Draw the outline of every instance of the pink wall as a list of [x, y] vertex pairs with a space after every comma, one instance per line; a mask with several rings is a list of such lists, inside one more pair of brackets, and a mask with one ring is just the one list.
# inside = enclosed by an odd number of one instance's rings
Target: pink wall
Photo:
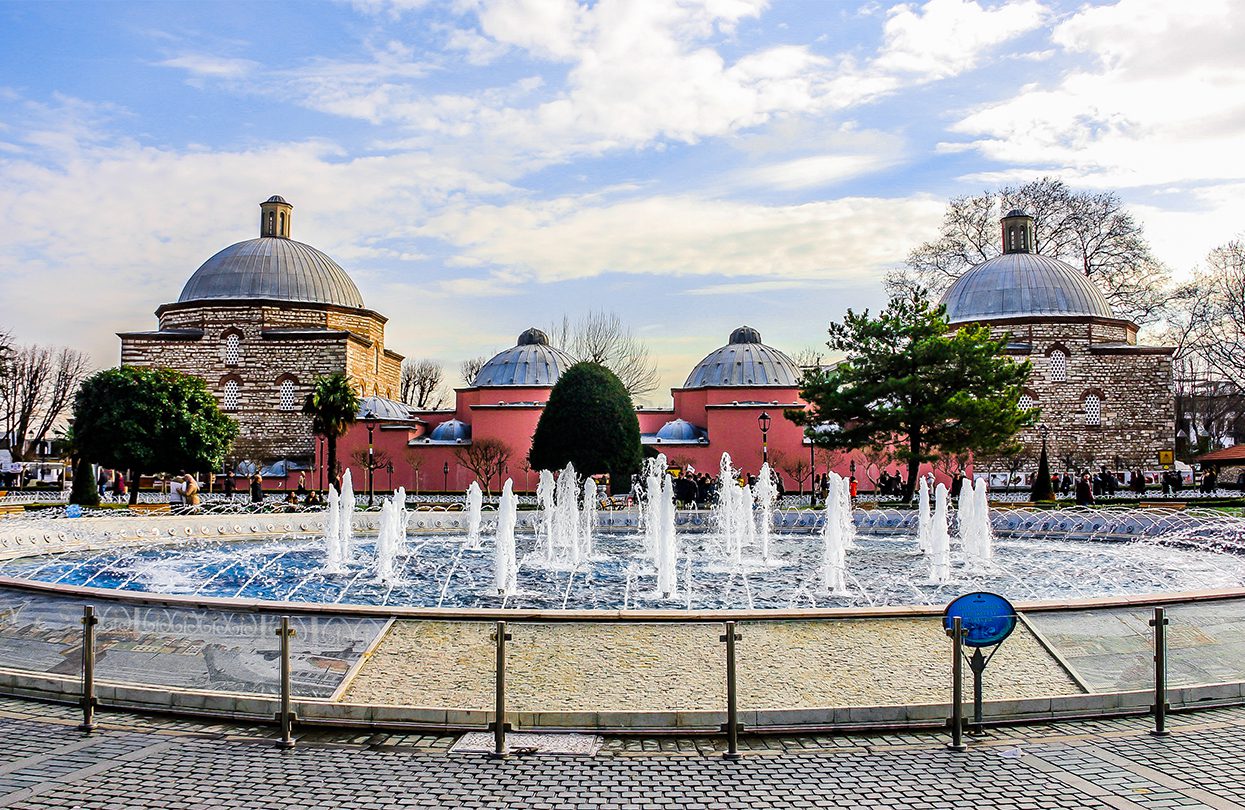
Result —
[[[505, 476], [513, 479], [516, 491], [533, 492], [539, 475], [527, 468], [526, 460], [533, 434], [551, 388], [458, 388], [454, 410], [417, 413], [423, 424], [382, 426], [374, 430], [374, 447], [393, 461], [392, 477], [384, 468], [374, 473], [377, 491], [402, 486], [410, 492], [464, 491], [475, 475], [458, 461], [454, 445], [428, 444], [418, 441], [439, 424], [454, 418], [472, 425], [472, 439], [497, 438], [511, 446], [512, 453]], [[783, 462], [809, 458], [809, 447], [804, 443], [802, 429], [782, 416], [785, 407], [804, 407], [796, 388], [744, 388], [673, 389], [674, 406], [670, 409], [637, 411], [642, 434], [654, 434], [667, 422], [678, 417], [708, 431], [709, 444], [653, 444], [652, 449], [664, 453], [672, 463], [691, 464], [699, 472], [717, 472], [723, 451], [729, 453], [735, 466], [753, 474], [762, 466], [762, 450], [758, 416], [764, 411], [771, 416], [768, 444], [772, 465], [781, 473], [788, 491], [799, 489], [793, 478], [782, 470]], [[351, 457], [355, 451], [367, 451], [367, 427], [359, 422], [338, 442], [338, 462], [351, 468], [356, 491], [366, 490], [366, 470]], [[862, 492], [872, 488], [865, 471], [867, 460], [862, 453], [828, 455], [818, 450], [816, 464], [818, 474], [825, 473], [827, 458], [839, 475], [849, 475], [854, 460]], [[308, 474], [308, 487], [318, 486], [322, 459], [317, 455], [317, 472]], [[502, 481], [489, 482], [493, 493], [500, 489]], [[907, 474], [898, 464], [888, 468]]]

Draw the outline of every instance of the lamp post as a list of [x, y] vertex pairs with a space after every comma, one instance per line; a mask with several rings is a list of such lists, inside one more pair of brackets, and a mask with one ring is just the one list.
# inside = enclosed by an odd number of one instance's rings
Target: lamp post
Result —
[[448, 493], [448, 481], [449, 465], [447, 460], [443, 464], [443, 492]]
[[326, 446], [327, 438], [322, 435], [316, 436], [319, 449], [318, 457], [319, 459], [319, 489], [322, 493], [325, 488], [324, 482], [325, 468], [327, 464], [326, 452], [327, 452]]
[[1042, 447], [1044, 454], [1047, 450], [1047, 444], [1050, 428], [1043, 423], [1038, 426], [1038, 431], [1042, 440]]
[[386, 469], [388, 477], [388, 488], [392, 494], [393, 490], [392, 479], [394, 468], [392, 461], [388, 461], [386, 465]]
[[810, 451], [810, 508], [816, 508], [816, 472], [815, 449], [815, 444], [812, 437], [809, 437]]
[[758, 417], [758, 424], [762, 435], [763, 463], [768, 463], [768, 455], [767, 436], [772, 420], [768, 413], [763, 411]]
[[374, 446], [373, 442], [375, 425], [377, 418], [375, 414], [369, 410], [364, 414], [363, 419], [366, 425], [368, 432], [368, 506], [371, 507], [374, 503]]

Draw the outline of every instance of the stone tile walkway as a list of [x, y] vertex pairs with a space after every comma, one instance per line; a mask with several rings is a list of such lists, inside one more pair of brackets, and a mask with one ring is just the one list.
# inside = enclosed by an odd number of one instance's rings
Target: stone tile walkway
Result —
[[100, 716], [103, 728], [90, 736], [77, 731], [73, 709], [0, 698], [0, 808], [196, 809], [273, 810], [280, 808], [620, 808], [871, 808], [875, 807], [1102, 808], [1245, 808], [1245, 709], [1224, 709], [1171, 717], [1172, 736], [1151, 738], [1145, 718], [998, 729], [960, 755], [945, 750], [941, 735], [917, 733], [886, 735], [747, 738], [740, 762], [723, 761], [718, 740], [699, 738], [607, 738], [605, 747], [593, 757], [527, 756], [500, 762], [478, 755], [450, 755], [453, 737], [326, 730], [302, 733], [297, 749], [285, 753], [271, 746], [272, 729], [111, 713]]

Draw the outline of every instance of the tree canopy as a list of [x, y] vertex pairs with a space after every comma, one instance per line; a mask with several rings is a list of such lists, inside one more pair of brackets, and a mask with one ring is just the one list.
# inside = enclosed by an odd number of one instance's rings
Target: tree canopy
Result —
[[612, 488], [617, 492], [629, 489], [632, 476], [640, 471], [642, 459], [639, 425], [632, 401], [624, 385], [612, 371], [597, 363], [579, 362], [563, 372], [552, 390], [534, 434], [529, 459], [532, 469], [558, 469], [570, 462], [581, 475], [609, 474]]
[[326, 436], [327, 452], [327, 467], [331, 481], [335, 481], [338, 472], [337, 457], [337, 439], [344, 435], [357, 418], [361, 401], [350, 380], [342, 371], [329, 375], [318, 376], [313, 380], [311, 392], [306, 397], [302, 410], [304, 414], [311, 417], [313, 434]]
[[81, 384], [74, 399], [72, 436], [77, 450], [85, 460], [110, 468], [133, 471], [132, 501], [137, 495], [137, 475], [146, 472], [204, 471], [218, 469], [238, 432], [238, 424], [222, 412], [203, 379], [168, 369], [154, 369], [124, 366], [95, 373]]
[[887, 288], [892, 294], [909, 293], [916, 289], [938, 295], [972, 266], [1002, 253], [1000, 222], [1001, 214], [1017, 207], [1034, 217], [1036, 252], [1069, 263], [1094, 279], [1118, 315], [1145, 324], [1159, 319], [1167, 299], [1168, 270], [1153, 257], [1142, 227], [1114, 192], [1076, 191], [1057, 178], [1046, 177], [1015, 187], [1007, 186], [985, 193], [954, 198], [948, 202], [938, 237], [920, 245], [909, 254], [905, 267], [887, 275]]
[[876, 317], [849, 310], [842, 323], [831, 323], [829, 347], [848, 356], [834, 367], [806, 369], [801, 381], [801, 397], [811, 405], [807, 410], [788, 409], [786, 417], [802, 425], [817, 446], [833, 449], [889, 449], [897, 459], [908, 463], [904, 497], [910, 498], [921, 463], [935, 460], [940, 454], [997, 453], [1015, 447], [1015, 434], [1035, 421], [1038, 411], [1018, 407], [1022, 387], [1031, 370], [1028, 361], [1016, 362], [1004, 356], [1005, 340], [994, 340], [985, 326], [966, 326], [951, 332], [943, 307], [933, 308], [925, 298], [898, 296]]

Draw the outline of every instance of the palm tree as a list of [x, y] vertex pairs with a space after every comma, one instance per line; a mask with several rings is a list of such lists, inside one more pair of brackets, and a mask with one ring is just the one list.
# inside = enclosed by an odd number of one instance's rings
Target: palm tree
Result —
[[349, 379], [344, 373], [339, 372], [329, 375], [316, 377], [301, 411], [312, 418], [313, 434], [326, 436], [328, 481], [335, 481], [337, 469], [337, 439], [345, 434], [350, 426], [355, 422], [361, 401]]

